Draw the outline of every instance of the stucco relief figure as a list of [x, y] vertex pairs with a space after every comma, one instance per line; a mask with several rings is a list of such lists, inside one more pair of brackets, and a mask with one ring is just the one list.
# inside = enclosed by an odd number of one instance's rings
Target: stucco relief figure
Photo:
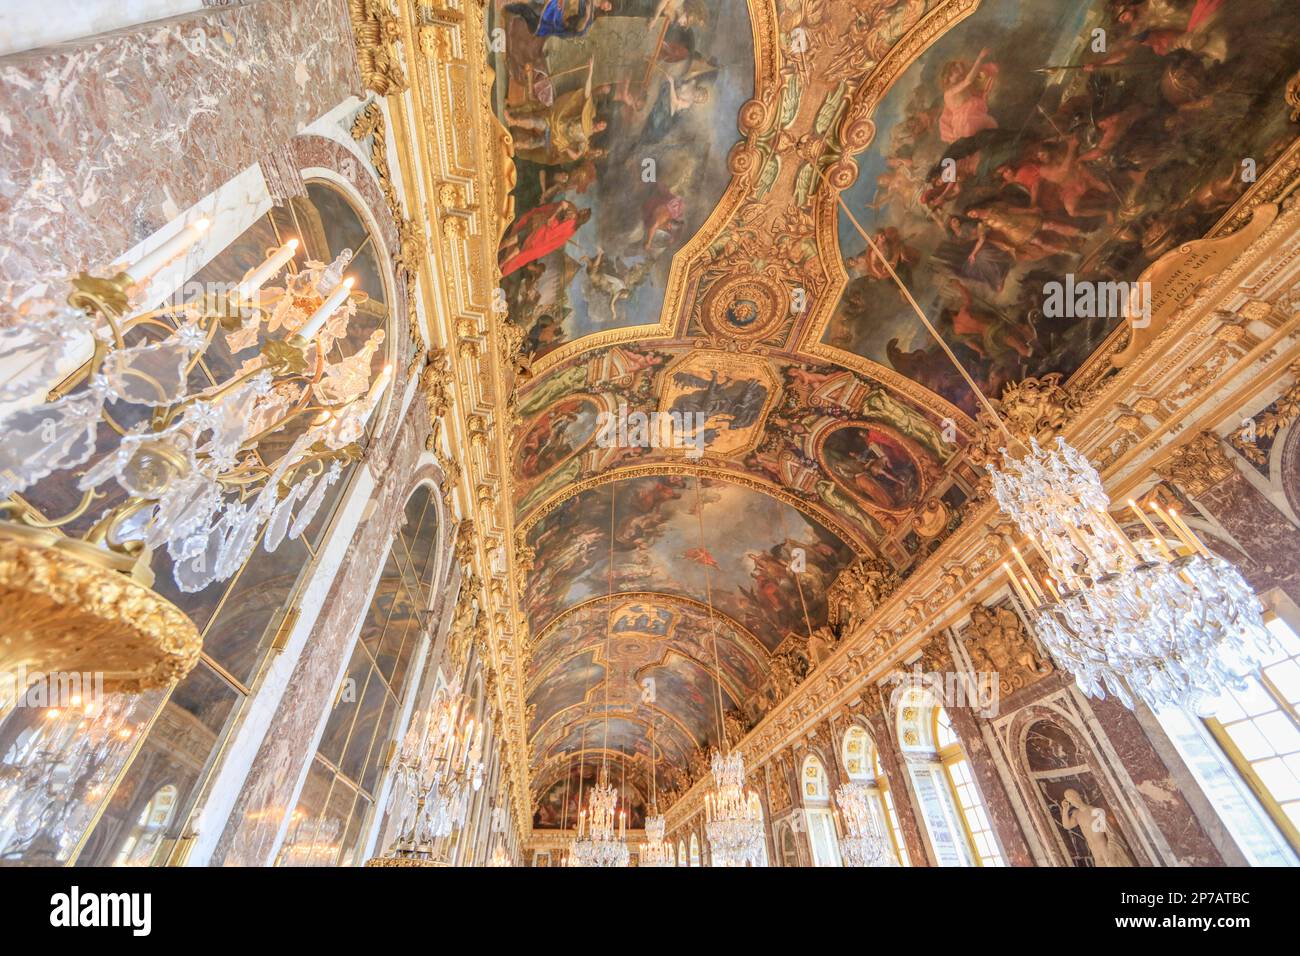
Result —
[[784, 699], [801, 681], [805, 673], [806, 662], [795, 651], [787, 650], [774, 655], [770, 663], [771, 685], [776, 701]]
[[1040, 677], [1052, 673], [1052, 664], [1039, 654], [1024, 624], [1016, 613], [1007, 608], [977, 605], [971, 611], [971, 622], [963, 638], [976, 670], [998, 674], [1001, 692], [1011, 693], [1032, 683]]
[[828, 591], [828, 621], [838, 636], [842, 637], [863, 621], [878, 607], [899, 584], [898, 574], [891, 565], [880, 559], [864, 558], [843, 570]]
[[724, 714], [725, 733], [729, 747], [734, 747], [749, 733], [750, 725], [743, 715], [733, 710]]
[[834, 653], [838, 642], [834, 632], [828, 627], [818, 627], [810, 635], [807, 642], [807, 654], [810, 670], [818, 667]]
[[691, 755], [688, 764], [688, 771], [689, 779], [693, 783], [705, 778], [710, 774], [710, 758], [707, 749], [699, 746]]
[[1093, 859], [1094, 867], [1134, 867], [1134, 862], [1109, 823], [1109, 818], [1106, 809], [1089, 805], [1076, 789], [1066, 789], [1061, 801], [1061, 825], [1067, 829], [1077, 830], [1083, 838]]

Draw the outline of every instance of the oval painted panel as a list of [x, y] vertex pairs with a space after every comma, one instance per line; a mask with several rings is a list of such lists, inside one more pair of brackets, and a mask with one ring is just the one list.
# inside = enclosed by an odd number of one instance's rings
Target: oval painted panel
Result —
[[516, 472], [522, 481], [529, 482], [542, 477], [583, 449], [592, 440], [597, 428], [600, 410], [596, 403], [588, 397], [576, 396], [556, 402], [539, 415], [524, 434], [516, 451], [517, 467]]
[[821, 454], [826, 468], [841, 485], [865, 503], [890, 512], [904, 512], [918, 504], [923, 490], [921, 471], [907, 446], [888, 430], [870, 426], [850, 426], [835, 430], [823, 442]]

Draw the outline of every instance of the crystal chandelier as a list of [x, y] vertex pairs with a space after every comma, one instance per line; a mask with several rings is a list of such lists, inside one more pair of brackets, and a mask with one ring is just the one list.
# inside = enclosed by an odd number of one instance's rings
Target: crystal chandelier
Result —
[[675, 865], [672, 846], [664, 841], [665, 825], [665, 818], [657, 812], [657, 807], [652, 806], [651, 815], [647, 816], [645, 823], [646, 841], [641, 848], [639, 862], [642, 867], [670, 867]]
[[744, 790], [744, 762], [741, 753], [733, 752], [725, 756], [715, 750], [712, 757], [712, 773], [714, 780], [714, 791], [705, 797], [706, 831], [710, 847], [712, 865], [728, 867], [759, 866], [762, 862], [764, 842], [763, 812], [757, 792]]
[[500, 868], [509, 867], [512, 865], [503, 844], [498, 843], [495, 848], [489, 863], [489, 867]]
[[602, 765], [597, 784], [589, 793], [589, 809], [579, 813], [578, 834], [571, 855], [577, 859], [576, 865], [591, 867], [626, 867], [629, 863], [629, 852], [626, 840], [626, 811], [617, 811], [618, 793], [610, 782], [607, 766]]
[[846, 867], [881, 867], [898, 866], [898, 861], [891, 846], [878, 830], [871, 804], [872, 790], [867, 784], [860, 781], [853, 781], [840, 786], [836, 791], [835, 798], [847, 835], [840, 842], [841, 853]]
[[398, 858], [432, 860], [435, 841], [446, 837], [463, 825], [468, 812], [470, 796], [482, 786], [484, 767], [482, 757], [483, 727], [467, 717], [469, 704], [457, 680], [437, 693], [430, 708], [414, 720], [404, 739], [396, 759], [393, 808], [398, 834], [393, 853]]
[[659, 813], [657, 801], [657, 754], [655, 738], [656, 725], [652, 722], [650, 745], [651, 749], [652, 785], [650, 811], [646, 818], [644, 828], [646, 840], [641, 849], [639, 860], [641, 866], [652, 867], [670, 867], [674, 865], [673, 847], [663, 839], [666, 827], [665, 818]]
[[1245, 677], [1259, 669], [1274, 641], [1264, 627], [1258, 598], [1235, 567], [1208, 551], [1175, 510], [1150, 505], [1179, 546], [1176, 552], [1132, 499], [1127, 504], [1152, 537], [1133, 542], [1109, 514], [1110, 501], [1093, 466], [1060, 437], [1054, 450], [1042, 450], [1035, 440], [1024, 460], [1013, 460], [1004, 449], [1001, 469], [988, 465], [998, 506], [1013, 520], [1046, 562], [1047, 576], [1037, 580], [1019, 550], [1013, 550], [1018, 569], [1003, 565], [1040, 638], [1060, 665], [1073, 674], [1080, 690], [1096, 698], [1110, 692], [1132, 709], [1137, 698], [1150, 707], [1179, 706], [1199, 712], [1226, 688], [1241, 689]]
[[[103, 587], [138, 587], [142, 599], [175, 611], [152, 591], [152, 553], [165, 547], [172, 561], [175, 586], [187, 593], [232, 577], [260, 542], [268, 553], [305, 532], [346, 465], [363, 457], [359, 441], [393, 375], [390, 364], [371, 381], [371, 362], [385, 335], [380, 329], [351, 357], [337, 355], [362, 295], [343, 274], [353, 254], [346, 249], [330, 264], [308, 260], [277, 288], [266, 287], [296, 256], [297, 240], [286, 242], [231, 289], [178, 305], [142, 309], [154, 275], [189, 249], [208, 226], [200, 220], [144, 259], [106, 279], [83, 273], [72, 280], [66, 306], [36, 299], [25, 308], [22, 323], [0, 334], [0, 363], [24, 369], [0, 386], [0, 403], [22, 403], [91, 353], [48, 401], [11, 410], [0, 421], [0, 500], [13, 517], [0, 523], [0, 549], [26, 562], [36, 561]], [[96, 620], [106, 639], [93, 643], [115, 666], [99, 666], [94, 645], [73, 659], [37, 634], [17, 633], [7, 653], [50, 670], [109, 671], [119, 686], [162, 686], [186, 674], [198, 659], [198, 632], [182, 634], [182, 614], [169, 637], [142, 635], [126, 621]], [[103, 448], [108, 430], [109, 451], [76, 477], [82, 500], [67, 514], [47, 519], [14, 496], [54, 473], [81, 467]], [[106, 492], [119, 502], [104, 512], [81, 539], [57, 531], [86, 514]], [[9, 604], [37, 604], [16, 582], [4, 580], [3, 597]], [[212, 385], [198, 371], [204, 369], [235, 365], [231, 377]]]
[[75, 702], [74, 706], [33, 711], [34, 721], [0, 753], [0, 858], [19, 858], [38, 851], [60, 861], [72, 849], [94, 801], [107, 792], [113, 780], [118, 756], [133, 745], [137, 727], [133, 723], [135, 699], [124, 695], [109, 695], [101, 701]]

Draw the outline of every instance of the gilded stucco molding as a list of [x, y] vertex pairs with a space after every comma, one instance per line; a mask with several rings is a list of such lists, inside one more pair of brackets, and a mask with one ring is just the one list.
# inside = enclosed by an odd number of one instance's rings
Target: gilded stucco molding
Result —
[[1210, 432], [1201, 432], [1187, 442], [1174, 449], [1169, 457], [1155, 466], [1158, 473], [1190, 496], [1197, 497], [1235, 474], [1236, 470], [1217, 435]]
[[[352, 134], [361, 143], [369, 139], [369, 155], [400, 230], [395, 266], [417, 286], [421, 308], [411, 308], [414, 321], [423, 319], [430, 352], [416, 367], [433, 427], [426, 446], [443, 469], [450, 506], [462, 522], [456, 557], [463, 568], [462, 593], [453, 625], [453, 658], [463, 658], [474, 645], [483, 652], [485, 671], [492, 674], [493, 712], [498, 712], [514, 827], [525, 834], [531, 824], [524, 714], [520, 619], [510, 549], [501, 547], [513, 538], [510, 513], [503, 503], [508, 457], [501, 428], [495, 427], [513, 376], [500, 360], [499, 319], [490, 309], [498, 282], [495, 248], [513, 213], [509, 193], [514, 181], [509, 139], [489, 109], [493, 72], [477, 51], [487, 48], [483, 0], [349, 0], [365, 85], [387, 101], [368, 103], [357, 117]], [[388, 164], [391, 155], [401, 172], [400, 181]]]
[[382, 96], [399, 94], [409, 88], [399, 45], [402, 38], [401, 24], [394, 12], [391, 0], [348, 0], [348, 9], [353, 29], [357, 54], [363, 81], [366, 87]]

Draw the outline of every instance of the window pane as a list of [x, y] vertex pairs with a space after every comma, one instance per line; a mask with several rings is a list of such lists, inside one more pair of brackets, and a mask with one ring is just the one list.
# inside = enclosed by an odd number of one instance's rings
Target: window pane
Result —
[[359, 704], [365, 697], [372, 679], [378, 684], [377, 677], [372, 678], [373, 666], [364, 649], [358, 646], [354, 651], [348, 672], [332, 710], [318, 750], [330, 763], [337, 766], [340, 761], [355, 719]]
[[1274, 618], [1267, 624], [1283, 649], [1263, 671], [1263, 679], [1251, 679], [1245, 692], [1230, 692], [1222, 698], [1210, 724], [1216, 734], [1225, 733], [1232, 746], [1227, 748], [1243, 777], [1268, 795], [1262, 803], [1295, 848], [1300, 849], [1300, 833], [1295, 824], [1300, 803], [1300, 729], [1297, 725], [1296, 710], [1300, 688], [1300, 641], [1282, 618]]

